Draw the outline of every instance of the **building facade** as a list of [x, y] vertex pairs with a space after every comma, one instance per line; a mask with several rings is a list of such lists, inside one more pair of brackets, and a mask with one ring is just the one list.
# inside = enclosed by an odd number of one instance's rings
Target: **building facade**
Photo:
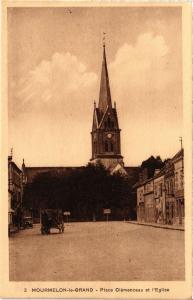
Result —
[[166, 206], [166, 224], [173, 225], [171, 224], [175, 224], [176, 220], [176, 207], [175, 203], [174, 186], [175, 182], [174, 177], [174, 165], [171, 159], [167, 163], [166, 161], [165, 172], [165, 194], [166, 200], [165, 198]]
[[165, 191], [164, 180], [164, 176], [163, 171], [159, 171], [157, 175], [156, 173], [153, 179], [154, 196], [155, 210], [155, 221], [156, 223], [165, 224], [165, 210], [166, 212], [165, 206], [166, 208], [165, 201]]
[[136, 190], [137, 200], [137, 221], [142, 222], [173, 225], [184, 225], [184, 184], [183, 149], [182, 149], [171, 159], [167, 160], [161, 170], [155, 170], [153, 178], [144, 179], [143, 177], [137, 184], [133, 185]]
[[144, 185], [142, 185], [137, 188], [137, 220], [140, 222], [144, 222], [145, 220], [145, 212], [144, 195]]
[[183, 149], [175, 155], [173, 159], [174, 169], [174, 191], [176, 210], [175, 209], [176, 214], [175, 219], [177, 224], [182, 225], [180, 224], [184, 224], [184, 153]]
[[152, 179], [148, 180], [144, 183], [144, 210], [145, 214], [144, 218], [145, 222], [154, 222], [155, 220], [155, 213], [154, 200], [154, 194], [153, 183]]
[[22, 212], [21, 210], [22, 206], [22, 195], [23, 191], [22, 186], [22, 172], [18, 167], [12, 160], [12, 156], [9, 156], [8, 159], [8, 202], [9, 200], [8, 207], [8, 216], [9, 228], [13, 227], [17, 227], [19, 228], [21, 224]]

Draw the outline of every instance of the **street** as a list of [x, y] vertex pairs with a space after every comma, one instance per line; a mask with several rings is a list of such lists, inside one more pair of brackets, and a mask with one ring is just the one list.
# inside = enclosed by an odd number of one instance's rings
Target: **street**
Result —
[[65, 229], [63, 234], [59, 234], [58, 231], [53, 229], [51, 235], [40, 235], [40, 225], [34, 225], [33, 229], [22, 230], [9, 238], [10, 255], [10, 281], [105, 281], [160, 280], [164, 281], [177, 280], [184, 280], [184, 232], [175, 230], [164, 229], [132, 224], [125, 222], [87, 222], [83, 223], [73, 223], [65, 224]]

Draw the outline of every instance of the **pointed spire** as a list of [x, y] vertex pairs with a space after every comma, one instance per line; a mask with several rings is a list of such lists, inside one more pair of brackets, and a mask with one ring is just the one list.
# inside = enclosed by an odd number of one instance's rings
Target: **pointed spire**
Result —
[[99, 110], [103, 112], [106, 110], [107, 106], [112, 107], [111, 98], [110, 88], [109, 81], [107, 65], [106, 56], [105, 44], [103, 41], [103, 59], [102, 66], [101, 79], [100, 86], [99, 103], [99, 107], [98, 105]]
[[183, 148], [183, 141], [181, 136], [180, 135], [179, 139], [181, 147], [182, 150]]
[[22, 170], [26, 169], [25, 168], [25, 164], [24, 159], [23, 157]]

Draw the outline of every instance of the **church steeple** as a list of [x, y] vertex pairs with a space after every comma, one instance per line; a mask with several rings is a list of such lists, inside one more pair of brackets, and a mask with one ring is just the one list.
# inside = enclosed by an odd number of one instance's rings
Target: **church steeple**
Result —
[[100, 88], [98, 108], [94, 102], [93, 124], [91, 133], [92, 139], [92, 154], [91, 163], [101, 163], [107, 168], [113, 170], [118, 164], [123, 166], [123, 158], [121, 154], [120, 135], [120, 130], [118, 122], [118, 118], [116, 109], [116, 105], [112, 106], [109, 79], [107, 66], [106, 53], [105, 45], [103, 43], [103, 56], [102, 67]]
[[103, 57], [102, 66], [101, 79], [100, 86], [99, 101], [99, 105], [98, 107], [100, 112], [103, 113], [104, 113], [107, 107], [112, 107], [111, 96], [109, 80], [107, 65], [106, 57], [106, 53], [105, 44], [103, 44]]

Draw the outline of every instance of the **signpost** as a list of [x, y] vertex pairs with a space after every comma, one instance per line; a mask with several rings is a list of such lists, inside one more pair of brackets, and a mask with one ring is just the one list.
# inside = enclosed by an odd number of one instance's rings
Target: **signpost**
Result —
[[108, 223], [108, 215], [111, 214], [111, 209], [104, 209], [103, 213], [106, 214], [106, 220]]
[[68, 216], [72, 215], [71, 214], [70, 211], [66, 211], [62, 214], [64, 214], [65, 217], [66, 215], [67, 220], [67, 224], [68, 222]]

